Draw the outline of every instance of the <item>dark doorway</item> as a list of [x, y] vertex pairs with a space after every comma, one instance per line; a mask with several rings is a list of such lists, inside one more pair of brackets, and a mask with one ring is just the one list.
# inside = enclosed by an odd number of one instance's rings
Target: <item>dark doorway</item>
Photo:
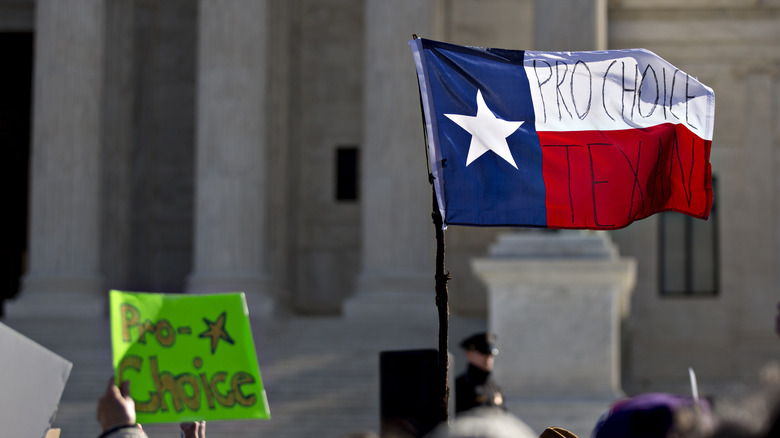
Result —
[[33, 34], [28, 32], [18, 32], [8, 33], [0, 32], [0, 94], [0, 148], [2, 155], [0, 162], [0, 178], [2, 214], [2, 237], [0, 241], [0, 316], [3, 316], [3, 301], [13, 297], [19, 292], [20, 279], [24, 271], [27, 245], [29, 158], [30, 148], [33, 59]]

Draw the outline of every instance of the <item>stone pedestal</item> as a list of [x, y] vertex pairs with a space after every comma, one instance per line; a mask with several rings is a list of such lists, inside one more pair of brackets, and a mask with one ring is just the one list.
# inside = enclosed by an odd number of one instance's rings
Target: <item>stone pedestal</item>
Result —
[[196, 185], [194, 270], [188, 281], [188, 292], [198, 293], [243, 291], [246, 295], [250, 313], [254, 316], [269, 315], [273, 310], [274, 301], [267, 272], [265, 254], [267, 133], [266, 128], [266, 82], [268, 61], [266, 47], [268, 27], [267, 0], [238, 0], [232, 1], [200, 0], [199, 39]]
[[605, 232], [536, 232], [504, 234], [490, 250], [490, 257], [472, 260], [473, 270], [489, 287], [489, 329], [497, 334], [501, 353], [496, 363], [495, 375], [509, 398], [550, 397], [569, 397], [608, 400], [622, 394], [620, 383], [620, 326], [627, 313], [629, 298], [635, 282], [635, 264], [633, 260], [621, 258]]

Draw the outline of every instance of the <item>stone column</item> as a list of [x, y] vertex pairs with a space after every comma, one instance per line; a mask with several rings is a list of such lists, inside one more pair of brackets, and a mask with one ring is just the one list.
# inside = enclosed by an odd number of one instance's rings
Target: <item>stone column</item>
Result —
[[416, 32], [420, 37], [436, 38], [437, 27], [434, 22], [440, 15], [436, 1], [402, 0], [368, 0], [365, 11], [364, 134], [361, 155], [362, 251], [362, 270], [358, 277], [356, 294], [344, 303], [344, 314], [348, 317], [400, 316], [420, 312], [435, 323], [437, 315], [434, 299], [434, 261], [436, 244], [431, 219], [431, 188], [428, 182], [419, 96], [413, 59], [408, 42]]
[[490, 250], [490, 257], [473, 260], [473, 269], [489, 287], [489, 329], [499, 335], [500, 356], [496, 364], [495, 374], [509, 398], [550, 397], [573, 397], [608, 400], [623, 394], [620, 385], [621, 323], [627, 317], [630, 294], [635, 284], [636, 270], [634, 260], [618, 257], [616, 249], [605, 232], [570, 232], [551, 233], [522, 233], [504, 234]]
[[19, 298], [6, 306], [8, 316], [102, 316], [105, 304], [100, 268], [101, 101], [104, 65], [104, 0], [38, 0], [36, 4], [36, 27], [31, 164], [29, 262]]
[[602, 50], [607, 49], [607, 0], [534, 0], [534, 50], [570, 51], [585, 50]]
[[199, 11], [199, 47], [198, 51], [195, 224], [194, 270], [189, 279], [188, 291], [196, 293], [241, 291], [246, 294], [252, 316], [269, 314], [273, 307], [273, 296], [266, 270], [266, 154], [266, 98], [268, 13], [266, 0], [201, 0]]
[[101, 271], [109, 288], [126, 289], [130, 283], [132, 231], [132, 192], [134, 104], [134, 48], [135, 0], [106, 0], [105, 71], [104, 75], [103, 140], [102, 174]]

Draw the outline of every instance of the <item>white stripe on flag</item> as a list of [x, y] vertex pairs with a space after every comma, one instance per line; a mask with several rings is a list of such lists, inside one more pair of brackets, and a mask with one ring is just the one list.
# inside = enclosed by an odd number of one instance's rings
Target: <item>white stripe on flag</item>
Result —
[[536, 131], [566, 131], [617, 130], [650, 127], [665, 123], [682, 124], [702, 139], [711, 140], [713, 131], [714, 93], [711, 89], [646, 49], [628, 49], [590, 52], [547, 52], [525, 51], [524, 66], [529, 82], [536, 118]]

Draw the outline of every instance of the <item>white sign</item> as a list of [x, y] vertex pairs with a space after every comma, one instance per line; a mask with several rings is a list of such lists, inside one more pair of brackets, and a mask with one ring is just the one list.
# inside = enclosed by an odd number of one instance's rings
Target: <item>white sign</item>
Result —
[[8, 327], [0, 323], [0, 389], [0, 423], [3, 428], [3, 435], [10, 437], [45, 437], [57, 411], [59, 402], [72, 368], [72, 363], [64, 359]]

